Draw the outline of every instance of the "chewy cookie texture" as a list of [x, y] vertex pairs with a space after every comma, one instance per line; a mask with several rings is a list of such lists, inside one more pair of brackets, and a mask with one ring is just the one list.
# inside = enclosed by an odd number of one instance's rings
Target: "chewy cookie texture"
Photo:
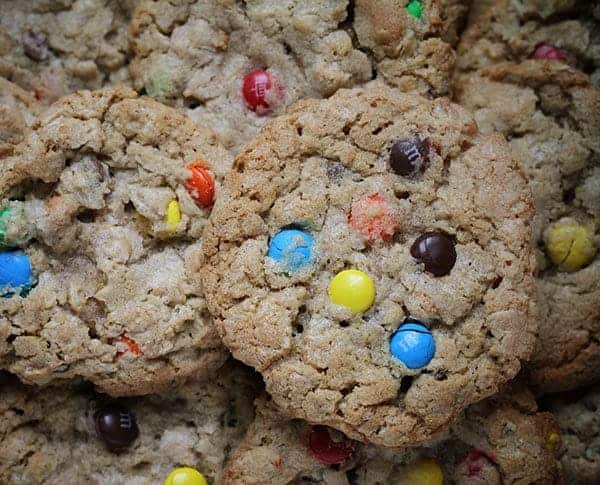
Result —
[[0, 277], [0, 336], [0, 365], [30, 384], [46, 384], [56, 380], [87, 379], [111, 395], [155, 393], [191, 377], [199, 378], [219, 367], [227, 358], [204, 302], [197, 267], [201, 262], [199, 238], [222, 178], [230, 167], [230, 158], [211, 131], [195, 124], [175, 110], [149, 99], [141, 99], [130, 89], [111, 88], [92, 92], [82, 91], [59, 100], [34, 122], [32, 130], [0, 165], [0, 238], [3, 271]]
[[24, 136], [32, 125], [35, 118], [39, 111], [39, 103], [31, 93], [25, 90], [1, 77], [0, 78], [0, 157], [11, 154], [15, 145], [22, 141]]
[[272, 402], [261, 398], [256, 402], [256, 417], [239, 446], [230, 456], [221, 479], [222, 485], [268, 483], [274, 485], [313, 483], [336, 484], [356, 484], [439, 485], [443, 483], [472, 484], [559, 483], [561, 474], [557, 456], [560, 445], [558, 424], [551, 414], [538, 412], [532, 395], [523, 389], [514, 389], [471, 407], [444, 438], [425, 447], [400, 450], [378, 448], [350, 440], [341, 433], [323, 426], [311, 426], [300, 420], [290, 420], [278, 413]]
[[455, 58], [452, 46], [457, 40], [457, 29], [466, 13], [468, 2], [453, 0], [415, 0], [410, 2], [395, 0], [336, 0], [328, 1], [258, 0], [244, 1], [188, 0], [182, 1], [142, 0], [134, 13], [130, 31], [133, 53], [130, 70], [135, 88], [163, 102], [189, 108], [191, 117], [215, 129], [227, 148], [237, 153], [272, 116], [279, 114], [300, 98], [329, 96], [339, 89], [362, 85], [372, 81], [388, 84], [402, 91], [415, 90], [437, 96], [449, 93], [449, 81]]
[[0, 483], [18, 485], [44, 484], [53, 485], [86, 483], [108, 485], [136, 484], [145, 485], [163, 483], [174, 467], [196, 466], [210, 483], [218, 483], [226, 457], [241, 439], [253, 417], [252, 402], [258, 390], [250, 372], [240, 366], [227, 364], [209, 380], [188, 384], [163, 396], [153, 395], [116, 401], [85, 388], [71, 389], [49, 387], [43, 390], [21, 385], [11, 379], [0, 385], [0, 448], [2, 452], [0, 463]]
[[599, 256], [600, 174], [597, 161], [600, 154], [600, 88], [592, 84], [588, 76], [569, 65], [566, 59], [527, 59], [520, 62], [502, 62], [484, 67], [476, 72], [459, 75], [455, 81], [456, 101], [471, 111], [482, 133], [501, 132], [508, 138], [514, 157], [520, 161], [529, 179], [534, 198], [536, 211], [533, 226], [538, 259], [537, 280], [540, 317], [537, 347], [529, 367], [532, 383], [539, 392], [555, 392], [588, 384], [600, 378], [600, 348], [598, 341], [600, 334], [600, 260]]
[[[235, 161], [204, 232], [203, 250], [208, 262], [202, 273], [207, 300], [224, 340], [235, 357], [261, 371], [274, 402], [292, 416], [339, 429], [352, 438], [387, 446], [414, 445], [444, 431], [465, 407], [497, 392], [503, 383], [513, 378], [532, 351], [535, 336], [533, 258], [530, 247], [532, 202], [527, 184], [502, 137], [480, 135], [472, 118], [463, 109], [443, 98], [431, 101], [416, 95], [396, 95], [385, 89], [340, 91], [328, 100], [299, 102], [284, 116], [269, 124]], [[293, 229], [303, 235], [287, 235]]]

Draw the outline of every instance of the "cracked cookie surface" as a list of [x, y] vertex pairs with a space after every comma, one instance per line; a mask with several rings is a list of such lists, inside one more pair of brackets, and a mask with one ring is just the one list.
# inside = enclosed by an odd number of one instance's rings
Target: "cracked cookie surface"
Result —
[[15, 145], [22, 141], [23, 138], [32, 125], [35, 118], [39, 111], [39, 103], [33, 94], [25, 90], [1, 77], [0, 78], [0, 156], [5, 156], [11, 154]]
[[[353, 438], [387, 446], [413, 445], [444, 430], [465, 407], [498, 391], [500, 385], [515, 376], [532, 349], [535, 337], [533, 263], [530, 226], [533, 206], [527, 183], [501, 136], [480, 137], [472, 119], [464, 109], [444, 99], [431, 101], [415, 95], [397, 95], [383, 89], [369, 90], [342, 90], [328, 100], [299, 102], [284, 116], [269, 124], [235, 161], [204, 232], [204, 252], [208, 265], [201, 271], [207, 300], [224, 340], [234, 356], [260, 371], [275, 402], [292, 416], [340, 429]], [[375, 302], [356, 312], [330, 301], [328, 287], [338, 272], [349, 269], [362, 271], [361, 280], [374, 282]], [[416, 239], [432, 231], [442, 232], [455, 248], [455, 261], [447, 276], [436, 277], [410, 253]], [[266, 253], [275, 236], [291, 226], [314, 238], [313, 255], [298, 269], [284, 266]], [[410, 368], [390, 354], [390, 339], [407, 319], [417, 342], [434, 342], [435, 354], [430, 362]], [[366, 199], [376, 200], [372, 222], [380, 225], [381, 200], [394, 221], [392, 237], [371, 242], [366, 234], [353, 227], [351, 212]], [[397, 175], [390, 165], [390, 148], [404, 139], [421, 148], [421, 169], [409, 176]]]
[[38, 118], [29, 134], [0, 168], [2, 258], [3, 270], [11, 272], [19, 261], [28, 265], [32, 280], [16, 288], [7, 287], [3, 272], [0, 306], [0, 365], [28, 383], [45, 384], [55, 380], [87, 378], [105, 392], [116, 395], [153, 393], [191, 377], [200, 377], [218, 367], [227, 357], [206, 308], [197, 271], [201, 249], [200, 234], [210, 211], [214, 194], [232, 162], [211, 131], [190, 121], [185, 115], [149, 99], [140, 99], [132, 90], [118, 88], [73, 94], [54, 104]]
[[[0, 447], [3, 451], [0, 463], [0, 482], [18, 485], [41, 483], [51, 485], [84, 483], [110, 485], [132, 484], [143, 485], [162, 483], [174, 467], [187, 466], [197, 468], [212, 483], [218, 483], [226, 457], [243, 436], [253, 417], [253, 408], [247, 404], [255, 398], [258, 391], [251, 372], [241, 366], [227, 364], [209, 380], [194, 382], [173, 390], [167, 395], [152, 395], [115, 401], [82, 386], [74, 389], [51, 387], [42, 390], [9, 381], [0, 385]], [[131, 444], [117, 453], [110, 451], [96, 429], [98, 413], [116, 406], [132, 415], [139, 432]]]
[[[414, 90], [439, 95], [448, 93], [450, 73], [454, 65], [454, 52], [450, 43], [456, 43], [456, 30], [467, 9], [465, 3], [454, 0], [423, 0], [420, 17], [409, 14], [404, 1], [392, 0], [323, 1], [269, 0], [236, 1], [198, 0], [143, 0], [135, 12], [130, 33], [134, 54], [130, 69], [135, 87], [164, 102], [187, 107], [192, 117], [215, 129], [226, 147], [237, 153], [272, 116], [282, 113], [285, 108], [300, 98], [329, 96], [339, 89], [362, 85], [375, 78], [403, 91]], [[267, 112], [257, 113], [245, 105], [241, 86], [247, 74], [264, 69], [277, 89], [270, 99]]]

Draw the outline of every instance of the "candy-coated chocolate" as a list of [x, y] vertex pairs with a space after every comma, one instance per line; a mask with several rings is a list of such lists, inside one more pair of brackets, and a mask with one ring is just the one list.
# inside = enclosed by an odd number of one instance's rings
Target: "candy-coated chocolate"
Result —
[[137, 356], [143, 355], [143, 351], [137, 342], [133, 339], [122, 334], [119, 338], [119, 342], [128, 350], [121, 350], [116, 353], [119, 355], [121, 355], [127, 352], [131, 352], [133, 354]]
[[320, 463], [328, 466], [341, 464], [350, 458], [355, 448], [355, 443], [340, 432], [331, 430], [324, 426], [313, 426], [308, 437], [309, 451], [314, 458]]
[[563, 220], [552, 225], [546, 230], [545, 234], [546, 252], [553, 263], [557, 265], [559, 269], [566, 271], [573, 271], [578, 270], [590, 263], [594, 257], [597, 251], [597, 247], [590, 229], [573, 221], [567, 220]]
[[392, 336], [390, 342], [390, 351], [392, 355], [410, 369], [416, 369], [424, 367], [429, 364], [435, 354], [436, 348], [435, 341], [429, 329], [420, 323], [414, 322], [409, 322], [400, 326]]
[[109, 449], [116, 451], [127, 447], [131, 445], [139, 435], [139, 431], [135, 417], [131, 411], [117, 404], [112, 404], [103, 408], [97, 412], [95, 417], [96, 429], [98, 435], [105, 443]]
[[405, 472], [400, 477], [400, 485], [443, 485], [443, 473], [439, 464], [432, 458], [423, 457], [418, 459], [406, 468]]
[[372, 279], [365, 273], [361, 271], [352, 269], [353, 270], [345, 270], [337, 274], [330, 283], [328, 292], [331, 301], [335, 304], [347, 307], [355, 314], [363, 312], [369, 309], [372, 305], [375, 299], [376, 290]]
[[170, 232], [175, 232], [179, 223], [181, 220], [181, 215], [180, 206], [177, 200], [171, 200], [168, 205], [165, 217], [168, 227]]
[[284, 95], [282, 86], [279, 82], [272, 74], [267, 71], [258, 69], [247, 74], [243, 81], [242, 88], [242, 95], [245, 106], [259, 115], [265, 115], [271, 112], [284, 102]]
[[288, 272], [298, 271], [311, 263], [314, 257], [314, 239], [308, 232], [297, 229], [284, 229], [275, 235], [270, 242], [267, 255], [282, 266]]
[[420, 0], [410, 0], [408, 4], [407, 3], [406, 8], [409, 14], [415, 18], [419, 19], [422, 17], [423, 11], [423, 6]]
[[414, 175], [425, 170], [429, 162], [429, 149], [427, 140], [423, 140], [418, 136], [408, 138], [399, 140], [394, 143], [391, 148], [389, 162], [392, 169], [396, 174], [406, 177]]
[[567, 56], [564, 50], [550, 44], [543, 43], [537, 45], [533, 54], [533, 58], [539, 60], [548, 60], [567, 61]]
[[31, 232], [32, 226], [28, 223], [22, 203], [14, 201], [10, 201], [9, 205], [0, 210], [0, 248], [12, 248], [24, 245], [31, 236]]
[[12, 211], [10, 207], [4, 207], [0, 212], [0, 247], [10, 247], [9, 243], [6, 236], [7, 228]]
[[214, 179], [202, 161], [197, 161], [188, 165], [187, 167], [190, 172], [190, 176], [186, 182], [186, 188], [198, 206], [205, 208], [211, 207], [213, 203], [215, 192], [215, 186]]
[[28, 256], [21, 251], [4, 251], [0, 253], [0, 296], [10, 296], [16, 293], [24, 294], [33, 284], [33, 278], [31, 264]]
[[428, 232], [416, 239], [410, 249], [411, 255], [425, 266], [425, 270], [437, 277], [443, 276], [449, 274], [456, 261], [456, 256], [455, 244], [452, 238], [444, 232]]
[[380, 194], [374, 194], [372, 195], [364, 196], [355, 201], [352, 206], [349, 218], [350, 226], [365, 237], [371, 244], [381, 241], [390, 241], [398, 228], [399, 220], [397, 212], [394, 209]]
[[555, 432], [552, 432], [547, 435], [546, 440], [546, 448], [552, 451], [555, 451], [560, 447], [561, 443], [561, 438], [559, 434]]
[[199, 472], [193, 468], [189, 467], [181, 467], [175, 469], [169, 474], [164, 483], [164, 485], [207, 485], [207, 482], [204, 476]]

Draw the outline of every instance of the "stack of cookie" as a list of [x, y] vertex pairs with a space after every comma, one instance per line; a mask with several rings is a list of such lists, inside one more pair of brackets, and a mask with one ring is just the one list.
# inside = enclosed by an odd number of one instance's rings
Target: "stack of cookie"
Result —
[[586, 1], [330, 0], [59, 0], [0, 1], [0, 484], [329, 484], [584, 484], [600, 482], [600, 234], [600, 7]]

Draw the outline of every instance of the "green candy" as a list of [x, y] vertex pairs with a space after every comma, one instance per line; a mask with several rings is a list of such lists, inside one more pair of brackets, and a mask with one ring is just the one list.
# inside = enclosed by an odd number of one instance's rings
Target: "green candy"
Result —
[[6, 236], [7, 226], [12, 210], [8, 207], [4, 207], [0, 212], [0, 247], [8, 247]]
[[422, 4], [420, 0], [410, 0], [406, 7], [407, 10], [410, 15], [417, 19], [421, 19], [423, 12], [423, 8]]
[[19, 202], [12, 202], [7, 206], [0, 210], [0, 248], [12, 248], [20, 246], [26, 243], [31, 236], [31, 227], [27, 222], [24, 209]]

